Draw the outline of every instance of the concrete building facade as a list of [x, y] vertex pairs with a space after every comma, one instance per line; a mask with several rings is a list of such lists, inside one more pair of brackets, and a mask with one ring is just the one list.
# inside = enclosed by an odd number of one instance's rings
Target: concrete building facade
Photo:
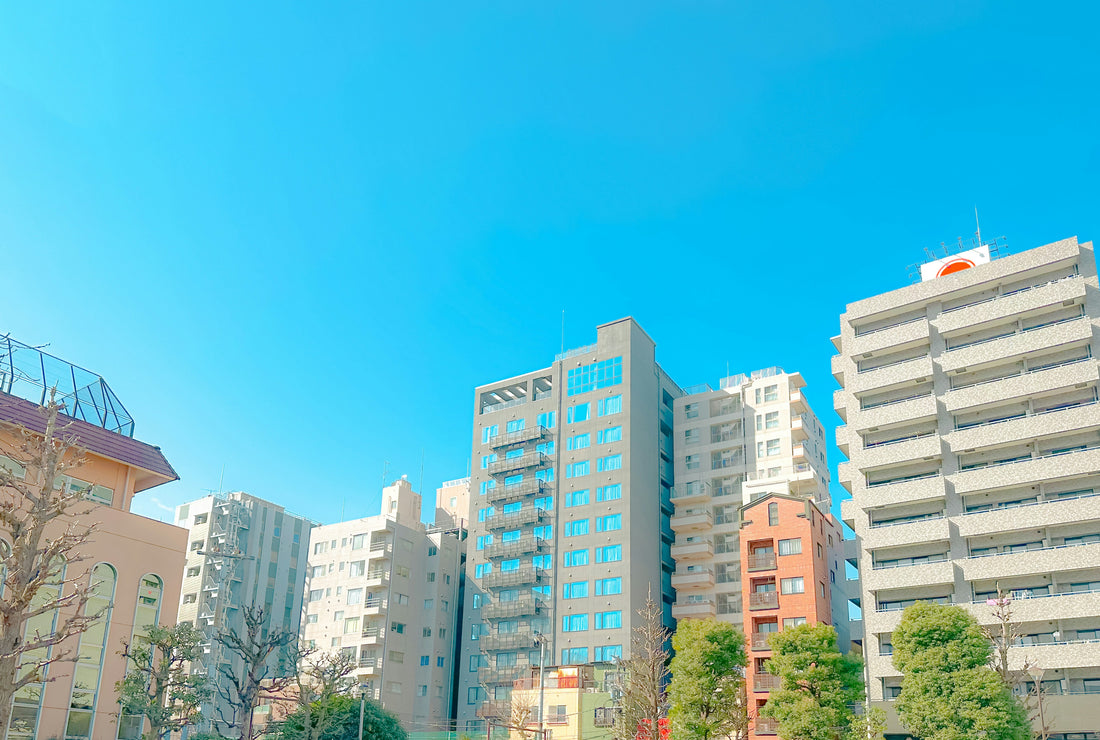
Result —
[[[451, 729], [456, 651], [464, 567], [464, 528], [426, 526], [421, 522], [421, 497], [404, 478], [383, 489], [380, 515], [314, 528], [308, 563], [307, 601], [302, 636], [307, 646], [345, 654], [357, 662], [359, 684], [367, 687], [367, 694], [396, 715], [408, 732], [436, 732]], [[448, 491], [444, 501], [461, 496], [462, 482], [440, 488]]]
[[[241, 676], [243, 662], [214, 639], [218, 633], [233, 630], [244, 635], [243, 608], [261, 606], [271, 626], [299, 634], [312, 521], [288, 512], [281, 506], [242, 492], [206, 496], [178, 507], [174, 521], [188, 529], [188, 544], [179, 604], [179, 622], [190, 622], [206, 634], [202, 659], [191, 666], [190, 671], [207, 675], [216, 687], [220, 680], [220, 666], [226, 666]], [[198, 731], [216, 732], [222, 724], [242, 721], [218, 691], [212, 700], [202, 708], [204, 719]], [[294, 670], [283, 654], [272, 655], [270, 667], [273, 676], [283, 676]]]
[[[84, 491], [91, 510], [76, 517], [77, 526], [97, 524], [88, 542], [80, 549], [83, 561], [69, 564], [63, 577], [68, 581], [93, 582], [95, 591], [86, 609], [92, 612], [107, 610], [86, 632], [53, 648], [79, 657], [75, 663], [60, 661], [48, 666], [48, 681], [28, 685], [16, 694], [8, 737], [12, 740], [59, 737], [98, 740], [139, 737], [144, 727], [144, 717], [120, 716], [114, 684], [124, 677], [128, 664], [119, 652], [123, 641], [130, 641], [155, 625], [170, 626], [175, 623], [187, 537], [185, 530], [129, 512], [135, 495], [179, 478], [158, 447], [134, 439], [134, 422], [102, 377], [6, 337], [0, 346], [0, 465], [23, 481], [29, 473], [21, 448], [21, 428], [40, 435], [46, 430], [43, 409], [50, 388], [58, 389], [58, 401], [64, 403], [63, 435], [72, 437], [84, 449], [85, 465], [71, 469], [63, 483]], [[27, 623], [26, 636], [53, 631], [54, 613], [34, 617]], [[47, 539], [59, 535], [70, 522], [56, 519], [44, 534]], [[0, 526], [0, 549], [10, 554], [9, 531]]]
[[[1100, 726], [1100, 504], [1100, 366], [1097, 361], [1100, 303], [1093, 245], [1072, 238], [954, 272], [942, 270], [919, 283], [850, 304], [841, 318], [832, 372], [842, 387], [835, 395], [835, 408], [846, 424], [837, 429], [837, 444], [848, 459], [837, 476], [854, 498], [842, 504], [843, 519], [857, 534], [849, 558], [861, 570], [858, 585], [871, 700], [889, 709], [902, 681], [891, 660], [891, 637], [904, 607], [919, 600], [961, 605], [985, 625], [994, 621], [989, 599], [1007, 593], [1021, 638], [1011, 652], [1011, 664], [1018, 667], [1028, 658], [1044, 670], [1048, 715], [1057, 717], [1054, 733], [1090, 733]], [[906, 737], [891, 711], [891, 732]]]
[[561, 353], [549, 367], [476, 388], [474, 396], [470, 526], [457, 716], [459, 731], [478, 732], [510, 702], [514, 681], [538, 666], [541, 646], [546, 649], [548, 665], [593, 665], [627, 656], [635, 614], [650, 594], [663, 605], [671, 625], [671, 493], [673, 482], [673, 402], [682, 393], [655, 361], [655, 344], [634, 320], [628, 318], [599, 326], [595, 344]]

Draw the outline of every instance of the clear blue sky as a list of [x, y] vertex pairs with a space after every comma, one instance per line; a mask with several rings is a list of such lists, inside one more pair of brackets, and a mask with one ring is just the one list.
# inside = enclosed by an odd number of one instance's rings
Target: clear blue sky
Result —
[[975, 204], [987, 235], [1005, 235], [1015, 251], [1071, 236], [1100, 238], [1098, 7], [1090, 3], [876, 3], [574, 3], [138, 4], [5, 4], [0, 11], [0, 248], [3, 256], [0, 330], [103, 374], [137, 420], [137, 437], [161, 445], [183, 480], [140, 496], [135, 509], [149, 515], [218, 487], [247, 490], [322, 521], [375, 513], [384, 464], [418, 482], [423, 449], [425, 489], [467, 472], [474, 386], [549, 364], [560, 343], [561, 310], [567, 309], [566, 345], [590, 343], [598, 323], [633, 314], [658, 343], [658, 360], [683, 385], [776, 363], [806, 375], [810, 400], [828, 427], [834, 425], [829, 340], [845, 303], [908, 283], [907, 268], [926, 248], [972, 234]]

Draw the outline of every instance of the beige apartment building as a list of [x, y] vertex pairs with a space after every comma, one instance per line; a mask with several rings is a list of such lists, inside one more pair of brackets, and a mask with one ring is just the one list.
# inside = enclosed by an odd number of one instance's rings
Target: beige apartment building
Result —
[[[451, 526], [435, 527], [421, 523], [421, 497], [404, 477], [383, 490], [380, 515], [314, 528], [308, 561], [307, 596], [301, 636], [307, 645], [323, 650], [342, 652], [358, 662], [357, 678], [369, 695], [398, 717], [409, 732], [443, 731], [450, 727], [458, 623], [465, 548], [463, 528]], [[464, 502], [462, 480], [445, 483], [436, 498], [446, 512], [452, 497]]]
[[[837, 429], [837, 444], [849, 461], [840, 465], [838, 477], [854, 498], [843, 503], [843, 519], [857, 534], [849, 558], [860, 569], [858, 587], [871, 700], [889, 708], [902, 678], [891, 662], [891, 636], [905, 607], [920, 599], [961, 605], [987, 625], [994, 620], [989, 600], [1000, 592], [1012, 596], [1012, 613], [1021, 637], [1010, 658], [1018, 668], [1026, 658], [1044, 670], [1048, 717], [1055, 717], [1052, 738], [1094, 738], [1100, 723], [1100, 494], [1100, 365], [1096, 362], [1100, 307], [1093, 245], [1072, 238], [991, 261], [982, 248], [923, 267], [924, 281], [846, 306], [832, 371], [842, 387], [835, 395], [835, 407], [845, 424]], [[891, 732], [907, 737], [891, 711]]]

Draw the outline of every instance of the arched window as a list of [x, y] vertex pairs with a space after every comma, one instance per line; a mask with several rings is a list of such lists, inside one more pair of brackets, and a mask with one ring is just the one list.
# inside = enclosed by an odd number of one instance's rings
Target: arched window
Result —
[[[36, 736], [45, 682], [30, 683], [16, 692], [13, 703], [11, 720], [7, 740], [30, 740]], [[30, 604], [33, 610], [61, 597], [65, 576], [66, 564], [63, 558], [59, 558], [61, 564], [54, 564], [48, 569], [54, 572], [38, 591]], [[47, 635], [56, 631], [57, 609], [30, 618], [27, 622], [24, 635], [24, 640], [32, 640], [35, 634]], [[52, 647], [46, 647], [33, 651], [28, 651], [20, 657], [26, 666], [25, 670], [31, 670], [36, 662], [48, 659], [52, 651]]]
[[98, 616], [81, 636], [80, 640], [65, 734], [66, 740], [78, 740], [91, 737], [95, 708], [102, 675], [102, 669], [109, 629], [117, 576], [115, 568], [105, 563], [99, 563], [93, 570], [91, 576], [91, 595], [85, 606], [85, 614]]
[[[131, 637], [131, 645], [134, 640], [147, 636], [149, 629], [158, 623], [163, 593], [163, 579], [153, 574], [146, 574], [140, 579], [135, 609], [133, 633]], [[144, 716], [121, 714], [118, 721], [118, 740], [136, 740], [141, 737], [144, 724]]]
[[778, 504], [773, 502], [768, 504], [768, 508], [769, 526], [777, 526], [779, 523], [779, 509]]

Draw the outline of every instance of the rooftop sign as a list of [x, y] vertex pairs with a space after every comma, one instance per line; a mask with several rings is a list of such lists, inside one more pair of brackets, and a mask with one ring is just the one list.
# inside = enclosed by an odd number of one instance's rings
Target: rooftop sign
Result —
[[979, 264], [984, 264], [991, 261], [989, 245], [983, 245], [976, 248], [962, 252], [934, 261], [920, 265], [921, 280], [926, 281], [971, 268]]

